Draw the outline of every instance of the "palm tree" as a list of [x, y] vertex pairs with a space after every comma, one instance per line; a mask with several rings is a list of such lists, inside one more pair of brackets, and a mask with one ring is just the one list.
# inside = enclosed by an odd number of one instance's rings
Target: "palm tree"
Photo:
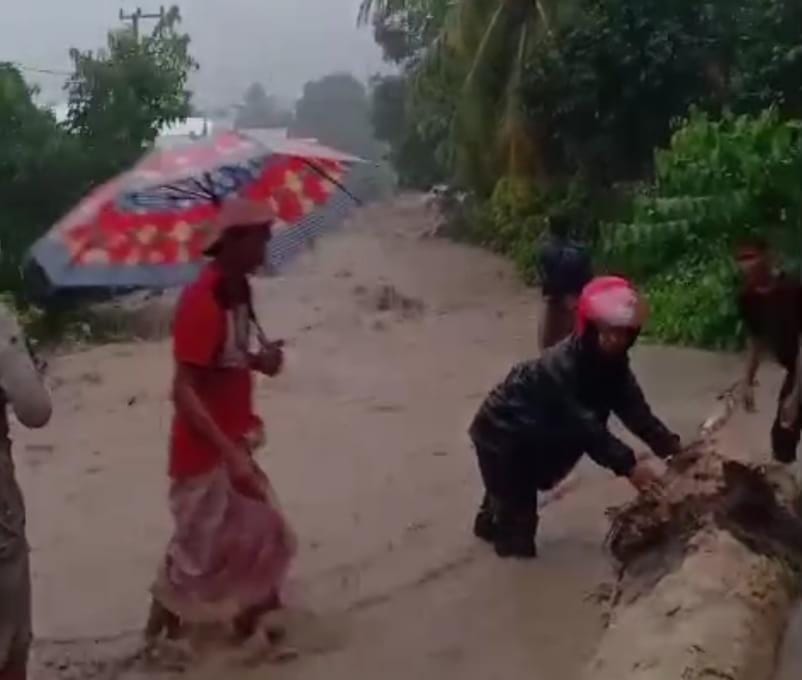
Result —
[[449, 42], [469, 67], [463, 86], [460, 114], [457, 121], [462, 175], [481, 190], [490, 191], [498, 177], [505, 174], [542, 177], [543, 171], [540, 161], [540, 134], [528, 121], [524, 111], [521, 90], [526, 64], [537, 43], [550, 35], [552, 30], [552, 17], [540, 0], [461, 0], [457, 19], [451, 26], [451, 37]]
[[363, 0], [359, 18], [363, 23], [373, 17], [390, 17], [410, 14], [440, 19], [439, 31], [417, 68], [420, 74], [437, 67], [438, 59], [455, 58], [463, 65], [465, 76], [459, 95], [458, 114], [454, 122], [459, 173], [464, 181], [483, 192], [491, 191], [497, 177], [506, 174], [543, 177], [540, 148], [541, 133], [526, 120], [521, 94], [521, 86], [527, 61], [538, 42], [552, 37], [555, 15], [544, 0], [404, 0]]

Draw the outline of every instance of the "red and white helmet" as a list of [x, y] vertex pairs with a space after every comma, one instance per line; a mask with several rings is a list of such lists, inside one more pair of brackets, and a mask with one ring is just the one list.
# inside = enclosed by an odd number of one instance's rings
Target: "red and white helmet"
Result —
[[615, 327], [639, 330], [645, 322], [648, 315], [648, 306], [631, 282], [625, 278], [614, 276], [601, 276], [593, 279], [585, 287], [580, 296], [577, 310], [576, 329], [579, 335], [583, 335], [589, 324], [600, 323]]

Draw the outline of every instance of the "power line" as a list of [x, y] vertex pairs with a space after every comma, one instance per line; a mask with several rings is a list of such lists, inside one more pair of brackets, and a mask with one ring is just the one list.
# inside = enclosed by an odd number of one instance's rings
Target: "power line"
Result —
[[[159, 13], [146, 13], [139, 7], [133, 12], [129, 14], [125, 14], [123, 10], [120, 10], [119, 17], [122, 22], [131, 22], [133, 35], [137, 41], [139, 38], [139, 27], [141, 20], [145, 19], [164, 20], [166, 15], [164, 6], [161, 5]], [[31, 66], [16, 61], [8, 60], [0, 60], [0, 65], [5, 64], [9, 64], [22, 71], [44, 75], [49, 75], [63, 77], [71, 76], [73, 72], [55, 69]]]
[[0, 60], [0, 65], [4, 64], [8, 64], [18, 69], [18, 70], [48, 75], [61, 76], [69, 76], [73, 74], [68, 71], [30, 66], [14, 61], [6, 61]]
[[141, 8], [137, 8], [137, 10], [130, 14], [126, 15], [122, 9], [120, 10], [119, 17], [122, 22], [131, 22], [132, 30], [135, 40], [139, 41], [139, 24], [142, 19], [147, 19], [164, 20], [165, 16], [165, 10], [163, 6], [160, 9], [159, 13], [144, 13]]

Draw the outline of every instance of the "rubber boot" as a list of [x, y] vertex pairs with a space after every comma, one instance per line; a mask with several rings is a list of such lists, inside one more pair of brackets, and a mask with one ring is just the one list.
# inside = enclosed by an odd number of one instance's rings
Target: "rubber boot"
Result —
[[538, 522], [538, 518], [535, 510], [517, 511], [503, 510], [497, 514], [496, 534], [494, 540], [495, 551], [498, 556], [503, 558], [510, 557], [529, 559], [537, 557], [537, 552], [535, 540]]
[[496, 535], [496, 521], [491, 502], [489, 497], [486, 493], [475, 518], [473, 532], [475, 536], [487, 542], [492, 543]]

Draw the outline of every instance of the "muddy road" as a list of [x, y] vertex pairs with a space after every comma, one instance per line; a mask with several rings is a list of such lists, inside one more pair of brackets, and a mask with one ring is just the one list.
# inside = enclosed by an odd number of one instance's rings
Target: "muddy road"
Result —
[[[291, 664], [265, 670], [232, 669], [227, 678], [328, 679], [363, 677], [492, 680], [575, 678], [601, 631], [600, 612], [591, 595], [609, 573], [600, 545], [606, 530], [605, 508], [630, 496], [629, 485], [588, 464], [581, 465], [578, 485], [544, 510], [538, 561], [527, 563], [499, 561], [469, 534], [480, 486], [465, 428], [484, 395], [515, 361], [535, 354], [538, 293], [521, 285], [509, 264], [485, 252], [426, 237], [430, 219], [413, 199], [363, 209], [342, 232], [320, 241], [285, 275], [256, 284], [257, 305], [268, 334], [288, 339], [288, 365], [283, 377], [259, 386], [259, 404], [268, 428], [269, 450], [263, 461], [301, 538], [301, 552], [293, 573], [289, 602], [300, 613], [290, 630], [301, 657]], [[119, 673], [113, 668], [137, 643], [147, 604], [147, 589], [170, 529], [166, 500], [166, 445], [170, 414], [167, 396], [171, 369], [169, 345], [163, 341], [114, 345], [68, 355], [53, 363], [52, 376], [57, 414], [51, 427], [39, 433], [17, 432], [16, 457], [29, 505], [37, 637], [36, 678], [145, 677], [138, 671]], [[737, 357], [645, 346], [636, 351], [635, 366], [657, 412], [685, 437], [691, 436], [709, 411], [715, 395], [739, 375]], [[762, 456], [773, 402], [764, 394], [764, 413], [739, 425]], [[777, 378], [768, 373], [763, 386], [768, 396]]]

